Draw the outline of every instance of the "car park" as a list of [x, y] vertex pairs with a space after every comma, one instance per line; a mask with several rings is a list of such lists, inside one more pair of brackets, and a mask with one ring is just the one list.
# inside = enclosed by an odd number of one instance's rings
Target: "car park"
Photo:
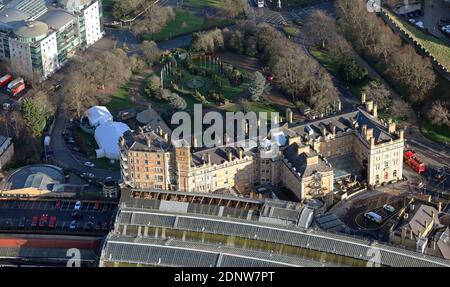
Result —
[[82, 205], [81, 201], [78, 201], [75, 203], [74, 210], [80, 210], [81, 209], [81, 205]]
[[84, 165], [88, 167], [92, 167], [91, 168], [95, 167], [95, 164], [91, 162], [87, 161], [89, 162], [85, 162]]

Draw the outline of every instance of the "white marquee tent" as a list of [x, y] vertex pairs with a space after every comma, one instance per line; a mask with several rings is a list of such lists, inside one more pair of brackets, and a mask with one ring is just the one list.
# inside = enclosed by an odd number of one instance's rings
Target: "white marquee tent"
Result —
[[90, 126], [95, 127], [100, 126], [100, 125], [110, 121], [113, 121], [113, 117], [109, 111], [105, 106], [93, 106], [85, 112], [85, 116], [88, 118]]
[[97, 158], [106, 157], [110, 159], [118, 160], [120, 156], [119, 139], [124, 133], [130, 129], [125, 123], [109, 121], [102, 124], [96, 128], [95, 133], [95, 139], [99, 147], [96, 151]]

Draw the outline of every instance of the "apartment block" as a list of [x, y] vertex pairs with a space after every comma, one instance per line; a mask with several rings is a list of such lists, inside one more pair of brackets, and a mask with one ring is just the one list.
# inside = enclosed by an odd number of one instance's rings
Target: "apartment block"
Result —
[[44, 79], [51, 75], [68, 61], [78, 49], [86, 49], [100, 39], [103, 34], [102, 21], [101, 2], [97, 0], [11, 0], [4, 3], [0, 10], [0, 58], [10, 62], [15, 73], [30, 80], [37, 79]]

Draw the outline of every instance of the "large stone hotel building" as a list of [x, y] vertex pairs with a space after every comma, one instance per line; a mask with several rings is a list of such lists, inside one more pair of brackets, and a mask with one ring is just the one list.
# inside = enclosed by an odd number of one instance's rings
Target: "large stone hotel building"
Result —
[[240, 148], [239, 144], [203, 149], [193, 149], [191, 143], [181, 140], [170, 143], [168, 135], [163, 133], [159, 127], [155, 130], [143, 129], [136, 132], [127, 132], [120, 140], [122, 177], [125, 184], [134, 188], [153, 188], [191, 192], [214, 192], [222, 190], [233, 189], [242, 194], [247, 194], [255, 189], [255, 186], [265, 185], [280, 186], [290, 189], [300, 200], [331, 195], [334, 189], [334, 183], [339, 176], [333, 163], [336, 158], [353, 160], [360, 168], [359, 176], [367, 180], [368, 186], [375, 186], [396, 181], [402, 179], [404, 136], [403, 130], [397, 130], [394, 122], [384, 123], [378, 119], [377, 106], [371, 101], [366, 101], [363, 95], [363, 104], [354, 111], [308, 123], [296, 124], [292, 122], [292, 112], [288, 109], [286, 117], [288, 121], [275, 130], [271, 130], [265, 140], [277, 146], [276, 153], [269, 157], [265, 154], [273, 151], [272, 147], [263, 142], [250, 148]]

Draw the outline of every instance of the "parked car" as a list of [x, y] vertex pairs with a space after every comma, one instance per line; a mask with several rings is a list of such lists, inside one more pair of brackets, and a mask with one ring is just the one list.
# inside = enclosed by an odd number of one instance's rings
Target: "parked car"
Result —
[[102, 225], [102, 230], [104, 231], [108, 231], [109, 230], [109, 226], [108, 222], [103, 222]]
[[33, 216], [32, 219], [31, 227], [36, 227], [38, 225], [39, 217], [37, 216]]
[[95, 211], [97, 211], [101, 209], [102, 205], [101, 203], [95, 203], [93, 209]]
[[408, 20], [409, 22], [414, 24], [416, 21], [416, 20], [411, 18], [411, 19]]
[[25, 227], [26, 219], [26, 218], [22, 216], [19, 221], [18, 227], [20, 228], [24, 228]]
[[50, 217], [50, 218], [48, 227], [51, 228], [55, 228], [56, 226], [57, 220], [56, 216], [54, 216]]
[[74, 220], [70, 223], [69, 228], [69, 230], [75, 230], [77, 227], [77, 222], [78, 221]]
[[95, 167], [95, 164], [91, 162], [87, 161], [89, 162], [85, 162], [84, 165], [88, 167], [92, 167], [91, 168]]
[[95, 227], [96, 232], [97, 231], [101, 231], [102, 225], [102, 223], [101, 222], [97, 222], [96, 226]]
[[48, 215], [46, 214], [42, 214], [39, 221], [39, 227], [43, 227], [47, 226], [48, 222]]
[[74, 210], [80, 210], [82, 205], [81, 201], [78, 201], [75, 203]]
[[72, 218], [77, 219], [82, 219], [83, 217], [82, 213], [78, 211], [76, 211], [72, 213], [71, 216]]
[[395, 212], [395, 208], [392, 206], [387, 204], [383, 206], [383, 209], [391, 213]]
[[93, 178], [96, 176], [92, 173], [89, 173], [87, 174], [89, 178]]
[[93, 222], [87, 222], [84, 227], [85, 230], [87, 231], [91, 230], [94, 226]]

